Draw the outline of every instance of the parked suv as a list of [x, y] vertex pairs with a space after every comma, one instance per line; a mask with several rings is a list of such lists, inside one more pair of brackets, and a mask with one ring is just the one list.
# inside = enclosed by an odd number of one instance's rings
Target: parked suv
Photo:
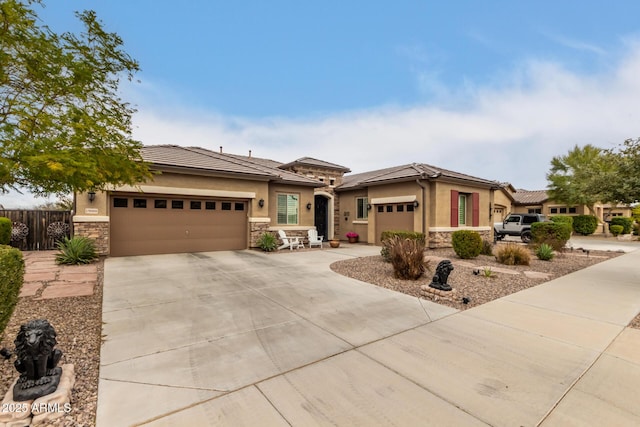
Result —
[[546, 221], [545, 215], [539, 214], [526, 214], [510, 214], [505, 218], [503, 222], [498, 223], [494, 223], [494, 236], [495, 240], [502, 240], [506, 235], [515, 236], [520, 236], [522, 241], [526, 243], [530, 242], [532, 237], [531, 232], [531, 224], [535, 222], [542, 222]]

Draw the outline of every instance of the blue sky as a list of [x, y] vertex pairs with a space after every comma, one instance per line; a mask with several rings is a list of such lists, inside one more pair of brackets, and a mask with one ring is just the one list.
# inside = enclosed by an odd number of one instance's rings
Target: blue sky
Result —
[[[146, 144], [196, 145], [245, 155], [251, 149], [254, 155], [287, 162], [306, 155], [346, 166], [357, 172], [414, 162], [426, 163], [489, 179], [511, 182], [516, 188], [543, 189], [551, 158], [581, 144], [610, 147], [628, 138], [639, 136], [640, 62], [640, 1], [547, 1], [394, 1], [245, 1], [86, 0], [48, 1], [44, 9], [36, 6], [41, 19], [55, 31], [79, 31], [73, 10], [94, 9], [108, 30], [118, 33], [125, 41], [125, 50], [140, 62], [139, 84], [122, 86], [123, 96], [137, 106], [134, 136]], [[24, 204], [28, 197], [0, 196], [3, 205]]]

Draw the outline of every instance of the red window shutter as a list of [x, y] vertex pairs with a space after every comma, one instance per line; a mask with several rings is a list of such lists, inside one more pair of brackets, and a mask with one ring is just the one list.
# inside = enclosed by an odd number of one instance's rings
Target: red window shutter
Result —
[[472, 226], [474, 227], [478, 227], [479, 225], [479, 193], [472, 193]]
[[458, 227], [458, 222], [459, 218], [458, 214], [459, 192], [455, 190], [451, 190], [451, 218], [450, 216], [451, 227]]

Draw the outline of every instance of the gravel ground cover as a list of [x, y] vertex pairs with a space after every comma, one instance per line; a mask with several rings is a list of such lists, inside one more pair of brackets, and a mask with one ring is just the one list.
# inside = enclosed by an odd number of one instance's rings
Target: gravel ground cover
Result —
[[[591, 251], [588, 255], [579, 250], [559, 254], [551, 261], [540, 261], [532, 254], [530, 266], [506, 266], [497, 262], [493, 256], [481, 255], [475, 259], [465, 260], [459, 258], [451, 248], [429, 250], [425, 253], [429, 263], [430, 270], [417, 281], [401, 280], [394, 277], [392, 264], [384, 262], [381, 256], [376, 256], [339, 261], [332, 264], [331, 269], [339, 274], [417, 297], [428, 299], [421, 294], [420, 287], [429, 284], [439, 260], [448, 259], [452, 261], [455, 270], [450, 274], [448, 282], [455, 290], [456, 299], [452, 301], [441, 299], [435, 302], [461, 310], [467, 309], [537, 285], [623, 254], [619, 252]], [[525, 272], [549, 273], [549, 278], [533, 278], [525, 276]], [[628, 325], [640, 329], [640, 314]], [[485, 267], [491, 269], [493, 273], [491, 277], [484, 276]], [[480, 274], [474, 276], [473, 269], [480, 269]], [[503, 273], [499, 270], [508, 270], [516, 274]], [[464, 296], [470, 301], [465, 305], [462, 300]]]
[[[15, 347], [14, 342], [20, 326], [30, 320], [44, 318], [50, 322], [57, 332], [57, 347], [63, 351], [63, 356], [59, 364], [71, 363], [75, 365], [76, 382], [72, 392], [71, 412], [49, 423], [48, 426], [82, 427], [94, 426], [96, 417], [102, 318], [102, 288], [104, 269], [104, 259], [98, 260], [98, 280], [92, 296], [34, 300], [37, 296], [20, 298], [11, 319], [0, 340], [0, 348], [4, 347], [13, 351]], [[13, 365], [16, 358], [12, 356], [9, 360], [1, 359], [0, 364], [0, 391], [3, 397], [18, 375]]]

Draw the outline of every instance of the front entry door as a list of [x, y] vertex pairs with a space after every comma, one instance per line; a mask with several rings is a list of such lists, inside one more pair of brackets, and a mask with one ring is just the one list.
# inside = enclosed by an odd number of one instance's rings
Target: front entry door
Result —
[[328, 236], [328, 198], [318, 195], [314, 197], [315, 212], [314, 213], [314, 224], [316, 227], [319, 236], [324, 236], [324, 240], [328, 240], [332, 236]]

